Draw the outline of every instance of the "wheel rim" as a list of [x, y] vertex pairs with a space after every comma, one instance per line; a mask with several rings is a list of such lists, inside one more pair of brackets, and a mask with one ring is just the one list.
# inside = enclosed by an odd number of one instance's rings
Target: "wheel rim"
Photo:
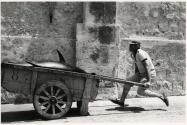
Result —
[[53, 119], [62, 117], [63, 115], [67, 113], [67, 112], [71, 107], [72, 102], [71, 101], [71, 97], [69, 92], [67, 88], [62, 83], [60, 84], [54, 84], [53, 82], [49, 84], [46, 84], [40, 87], [36, 93], [34, 98], [35, 104], [34, 102], [37, 111], [44, 117], [49, 119]]

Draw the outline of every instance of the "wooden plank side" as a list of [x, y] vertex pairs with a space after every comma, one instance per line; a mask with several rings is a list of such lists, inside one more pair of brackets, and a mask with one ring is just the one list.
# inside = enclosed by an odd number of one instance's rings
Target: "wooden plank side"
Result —
[[2, 87], [6, 89], [6, 90], [10, 92], [19, 93], [27, 95], [31, 94], [30, 93], [30, 87], [31, 75], [31, 71], [29, 70], [23, 70], [14, 68], [4, 67], [3, 66], [4, 70], [3, 75], [3, 80], [1, 81], [2, 83], [1, 82]]
[[73, 89], [75, 90], [73, 90], [75, 94], [74, 95], [76, 100], [80, 101], [82, 98], [84, 89], [85, 79], [80, 77], [73, 77], [74, 81], [73, 79], [74, 84], [73, 82], [74, 88]]
[[32, 77], [30, 87], [30, 94], [33, 95], [34, 93], [34, 92], [36, 85], [38, 73], [35, 71], [32, 72]]
[[78, 84], [78, 89], [79, 99], [82, 99], [83, 97], [84, 90], [86, 81], [86, 78], [80, 78], [78, 83], [75, 84]]

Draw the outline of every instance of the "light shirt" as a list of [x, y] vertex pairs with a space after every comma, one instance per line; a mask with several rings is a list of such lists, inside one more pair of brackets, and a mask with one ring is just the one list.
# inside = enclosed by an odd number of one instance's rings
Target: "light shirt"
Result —
[[146, 59], [147, 59], [148, 63], [148, 72], [150, 72], [155, 69], [151, 59], [148, 53], [141, 49], [138, 49], [136, 54], [135, 61], [136, 64], [140, 73], [146, 73], [146, 70], [144, 66], [143, 65], [142, 61]]

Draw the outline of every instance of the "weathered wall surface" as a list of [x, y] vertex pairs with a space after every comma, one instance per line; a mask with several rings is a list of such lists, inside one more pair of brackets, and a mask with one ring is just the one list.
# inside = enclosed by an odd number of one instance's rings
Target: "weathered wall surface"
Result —
[[95, 25], [99, 26], [111, 24], [115, 24], [116, 18], [116, 3], [114, 2], [88, 2], [90, 3], [85, 3], [84, 9], [85, 11], [84, 24], [88, 26], [97, 26]]
[[185, 71], [186, 67], [185, 61], [186, 63], [186, 57], [185, 53], [186, 51], [185, 42], [181, 43], [173, 42], [175, 43], [166, 42], [166, 44], [157, 44], [160, 42], [156, 42], [158, 43], [149, 48], [148, 47], [144, 48], [149, 52], [152, 58], [154, 63], [158, 65], [157, 67], [156, 65], [157, 77], [157, 85], [154, 85], [156, 86], [152, 88], [161, 91], [165, 88], [169, 95], [183, 95], [185, 94], [186, 82], [186, 75]]
[[76, 31], [76, 24], [83, 22], [83, 3], [79, 2], [58, 2], [54, 3], [44, 2], [2, 2], [1, 5], [1, 57], [2, 61], [24, 62], [24, 60], [45, 61], [58, 61], [58, 57], [56, 51], [56, 49], [60, 50], [64, 57], [67, 63], [71, 65], [75, 65], [75, 53]]
[[177, 39], [177, 40], [186, 38], [186, 34], [185, 29], [186, 25], [186, 7], [184, 2], [132, 2], [120, 2], [118, 3], [117, 4], [117, 18], [116, 23], [121, 26], [122, 31], [121, 33], [122, 37], [127, 37], [135, 35], [142, 36], [147, 36], [162, 37], [170, 39]]
[[[115, 26], [115, 14], [113, 11], [115, 10], [115, 2], [111, 3], [98, 3], [92, 2], [94, 3], [86, 3], [84, 9], [86, 10], [85, 15], [85, 21], [87, 21], [83, 24], [78, 24], [77, 27], [77, 39], [76, 48], [77, 66], [84, 69], [89, 72], [94, 72], [98, 74], [100, 74], [112, 76], [114, 75], [112, 71], [113, 71], [116, 63], [117, 63], [118, 56], [117, 40], [118, 38], [116, 32], [117, 34], [117, 29]], [[105, 15], [109, 11], [111, 11], [114, 13], [109, 16]]]
[[[76, 51], [77, 57], [77, 66], [81, 68], [86, 70], [88, 72], [93, 72], [101, 75], [105, 75], [114, 76], [113, 71], [115, 67], [115, 64], [117, 64], [118, 56], [118, 48], [114, 42], [110, 44], [102, 43], [100, 39], [99, 41], [98, 35], [97, 37], [95, 37], [95, 33], [97, 34], [98, 34], [99, 30], [94, 33], [93, 32], [90, 32], [89, 28], [87, 29], [84, 28], [84, 25], [80, 24], [78, 24], [77, 29], [77, 37], [78, 41], [76, 45], [77, 49], [77, 53]], [[112, 29], [112, 30], [116, 30], [115, 29], [115, 27]], [[108, 42], [110, 41], [106, 41], [104, 42]], [[115, 31], [114, 31], [114, 35], [115, 33]], [[98, 29], [100, 28], [95, 28]]]
[[58, 3], [36, 2], [15, 2], [17, 3], [11, 2], [12, 3], [6, 2], [2, 2], [1, 11], [1, 23], [2, 29], [1, 27], [2, 39], [2, 60], [6, 59], [7, 60], [22, 61], [26, 58], [30, 60], [40, 61], [53, 60], [58, 60], [57, 55], [56, 57], [55, 49], [59, 49], [62, 53], [69, 64], [75, 65], [75, 53], [76, 31], [76, 24], [83, 21], [83, 3], [70, 3], [64, 2]]

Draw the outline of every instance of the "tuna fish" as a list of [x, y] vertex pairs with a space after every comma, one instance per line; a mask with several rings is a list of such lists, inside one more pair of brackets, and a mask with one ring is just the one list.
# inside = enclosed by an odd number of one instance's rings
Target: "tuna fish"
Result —
[[35, 62], [31, 61], [33, 62], [29, 61], [25, 61], [35, 67], [43, 67], [57, 69], [61, 69], [71, 71], [82, 73], [87, 73], [85, 71], [77, 67], [69, 66], [71, 65], [67, 64], [63, 56], [60, 52], [60, 51], [57, 50], [57, 51], [59, 58], [59, 62], [41, 62], [39, 63]]

